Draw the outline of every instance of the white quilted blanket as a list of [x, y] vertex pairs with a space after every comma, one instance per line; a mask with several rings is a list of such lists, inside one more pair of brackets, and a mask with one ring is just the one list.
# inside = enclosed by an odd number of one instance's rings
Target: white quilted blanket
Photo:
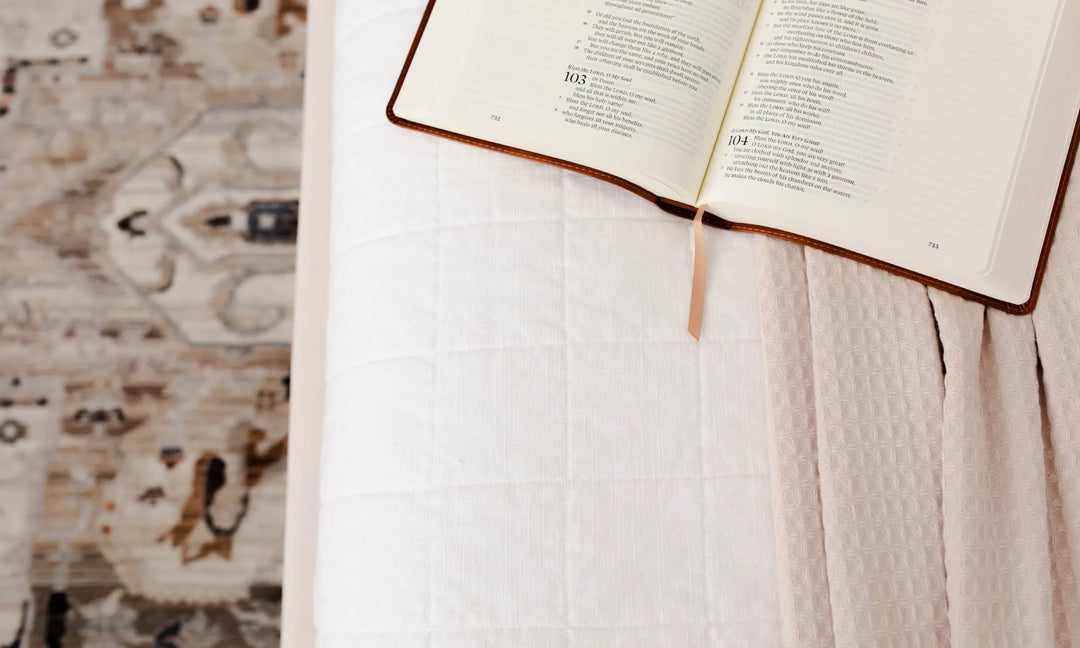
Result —
[[423, 9], [420, 0], [338, 2], [335, 89], [333, 206], [327, 414], [323, 457], [316, 607], [320, 647], [370, 646], [627, 647], [774, 646], [779, 636], [753, 237], [710, 231], [710, 276], [702, 343], [685, 332], [691, 269], [691, 225], [622, 190], [569, 172], [392, 127], [382, 113]]

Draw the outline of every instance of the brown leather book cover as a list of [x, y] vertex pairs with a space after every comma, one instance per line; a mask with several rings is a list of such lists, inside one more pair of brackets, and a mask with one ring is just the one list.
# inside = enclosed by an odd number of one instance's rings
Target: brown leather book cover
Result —
[[[1031, 313], [1036, 306], [1046, 265], [1080, 142], [1080, 114], [1078, 116], [1043, 244], [1030, 297], [1024, 304], [1014, 304], [993, 298], [829, 243], [777, 229], [729, 221], [707, 212], [703, 219], [705, 224], [722, 229], [757, 233], [798, 243], [857, 261], [1013, 314], [1022, 315]], [[524, 158], [557, 166], [602, 180], [626, 189], [656, 204], [665, 211], [688, 220], [694, 220], [696, 210], [694, 206], [662, 197], [615, 175], [564, 160], [460, 134], [408, 120], [395, 114], [394, 107], [404, 83], [435, 4], [437, 0], [429, 0], [418, 29], [387, 107], [387, 118], [396, 125]]]

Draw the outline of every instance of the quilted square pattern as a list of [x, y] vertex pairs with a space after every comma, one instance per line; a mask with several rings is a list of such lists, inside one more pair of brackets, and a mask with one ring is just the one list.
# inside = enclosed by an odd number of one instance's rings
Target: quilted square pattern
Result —
[[[557, 343], [563, 340], [564, 301], [562, 260], [564, 235], [562, 223], [549, 221], [519, 223], [511, 219], [498, 223], [444, 228], [439, 231], [440, 245], [436, 268], [439, 285], [439, 349], [468, 349], [493, 346], [501, 347]], [[483, 275], [485, 282], [476, 281]]]
[[[334, 169], [335, 178], [347, 178], [352, 192], [362, 197], [367, 206], [353, 218], [331, 221], [330, 251], [335, 258], [351, 247], [418, 231], [429, 227], [437, 217], [438, 203], [431, 200], [439, 188], [439, 141], [414, 132], [403, 138], [394, 136], [401, 134], [385, 129], [385, 117], [368, 116], [355, 132], [336, 132], [340, 138], [335, 156]], [[390, 174], [409, 175], [418, 191], [400, 194], [395, 187], [384, 182]], [[367, 156], [373, 151], [392, 148], [396, 151], [395, 155], [375, 165], [370, 164]], [[332, 197], [332, 210], [347, 209], [339, 192]], [[393, 219], [382, 219], [375, 215], [392, 210], [397, 216]]]
[[709, 305], [702, 344], [685, 332], [693, 239], [690, 226], [624, 190], [565, 171], [393, 127], [382, 114], [422, 11], [422, 0], [380, 0], [370, 3], [338, 3], [334, 186], [326, 416], [323, 454], [316, 601], [319, 646], [336, 648], [509, 647], [551, 648], [776, 646], [779, 641], [753, 252], [750, 246], [729, 232], [710, 233]]
[[577, 648], [608, 648], [612, 646], [649, 646], [655, 648], [681, 648], [685, 646], [706, 646], [712, 643], [709, 628], [699, 625], [670, 624], [657, 626], [631, 627], [611, 629], [606, 628], [575, 630], [571, 632], [573, 645]]
[[460, 146], [444, 141], [439, 151], [438, 175], [440, 204], [446, 208], [441, 211], [444, 225], [453, 226], [470, 224], [549, 221], [560, 211], [563, 191], [552, 191], [553, 187], [560, 189], [568, 172], [554, 166], [540, 165], [525, 159], [509, 157], [497, 169], [480, 162], [491, 152], [477, 147]]
[[[567, 363], [563, 350], [553, 345], [497, 352], [473, 351], [448, 354], [440, 360], [435, 428], [440, 432], [432, 440], [435, 483], [449, 486], [479, 484], [511, 484], [517, 482], [561, 482], [567, 478], [567, 449], [562, 437], [567, 405], [564, 383]], [[551, 431], [547, 434], [536, 434], [537, 429]]]
[[[569, 533], [572, 553], [569, 559], [570, 619], [572, 627], [605, 627], [680, 624], [706, 625], [708, 613], [705, 560], [702, 530], [703, 493], [697, 480], [674, 479], [625, 482], [607, 481], [580, 485], [570, 496]], [[598, 537], [612, 538], [612, 543], [596, 543]]]
[[565, 514], [566, 488], [560, 484], [521, 484], [514, 487], [480, 486], [444, 490], [433, 496], [432, 505], [440, 512], [438, 528], [432, 536], [431, 623], [435, 629], [484, 628], [545, 628], [559, 625], [565, 621], [567, 613], [566, 591], [562, 576], [566, 559], [566, 530], [561, 523]]
[[[332, 385], [328, 401], [335, 410], [326, 412], [328, 424], [324, 427], [324, 453], [321, 461], [320, 484], [322, 492], [333, 497], [356, 494], [401, 493], [427, 489], [432, 486], [435, 446], [433, 442], [434, 412], [430, 409], [413, 405], [427, 400], [435, 384], [434, 365], [422, 358], [406, 358], [368, 364], [343, 373]], [[347, 422], [360, 419], [366, 422], [366, 432], [359, 436]]]
[[[762, 574], [770, 574], [775, 570], [772, 521], [745, 515], [748, 507], [768, 509], [771, 497], [770, 481], [767, 475], [734, 476], [705, 481], [704, 486], [704, 544], [706, 555], [706, 577], [710, 607], [709, 616], [713, 625], [713, 635], [720, 646], [779, 646], [780, 617], [776, 592], [772, 583], [762, 578]], [[762, 612], [773, 610], [772, 619], [761, 618]]]
[[[701, 431], [698, 408], [697, 351], [690, 343], [575, 346], [569, 352], [569, 401], [571, 410], [569, 443], [571, 476], [580, 480], [617, 479], [655, 479], [669, 477], [699, 477], [702, 473]], [[599, 376], [608, 376], [609, 380], [595, 380]], [[613, 389], [612, 384], [619, 384], [623, 388]]]
[[[321, 598], [317, 613], [317, 624], [329, 630], [324, 636], [333, 636], [337, 631], [398, 634], [426, 626], [429, 617], [430, 539], [435, 520], [430, 514], [430, 499], [421, 493], [377, 494], [323, 498], [318, 545], [320, 567], [316, 588], [324, 588], [329, 578], [335, 595]], [[410, 578], [395, 577], [409, 572]]]
[[566, 632], [561, 629], [534, 629], [496, 628], [483, 630], [434, 633], [431, 638], [430, 648], [458, 648], [462, 646], [474, 646], [480, 648], [496, 648], [504, 646], [528, 646], [532, 648], [568, 648], [569, 644]]
[[[763, 379], [760, 372], [736, 372], [726, 369], [733, 366], [750, 366], [761, 361], [761, 345], [755, 340], [730, 339], [721, 342], [703, 341], [700, 346], [701, 393], [706, 405], [701, 409], [705, 476], [714, 477], [729, 475], [767, 475], [769, 468], [768, 450], [763, 443], [744, 443], [745, 437], [758, 429], [766, 414]], [[736, 399], [718, 398], [717, 395], [741, 392], [745, 394], [744, 398]]]
[[686, 308], [658, 309], [656, 304], [667, 303], [675, 291], [688, 300], [692, 265], [686, 224], [682, 220], [656, 213], [650, 220], [625, 220], [612, 213], [612, 219], [593, 219], [569, 222], [566, 258], [568, 277], [567, 302], [581, 307], [568, 310], [568, 332], [570, 341], [582, 343], [622, 341], [686, 341]]
[[[436, 341], [437, 250], [438, 238], [435, 233], [427, 232], [407, 236], [413, 253], [407, 257], [400, 254], [400, 241], [384, 239], [354, 247], [332, 264], [330, 279], [330, 292], [348, 292], [351, 299], [333, 301], [328, 316], [328, 336], [348, 340], [351, 352], [347, 355], [328, 354], [327, 375], [334, 376], [359, 364], [396, 358], [420, 356], [434, 351]], [[408, 277], [408, 282], [397, 282], [395, 277]]]

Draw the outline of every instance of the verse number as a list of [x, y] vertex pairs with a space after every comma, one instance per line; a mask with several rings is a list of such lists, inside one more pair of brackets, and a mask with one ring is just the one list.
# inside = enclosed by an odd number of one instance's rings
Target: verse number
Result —
[[936, 250], [940, 249], [940, 244], [932, 241], [928, 243], [928, 248]]
[[587, 75], [570, 72], [567, 72], [564, 81], [568, 83], [579, 85], [585, 85], [587, 80]]
[[749, 136], [743, 135], [734, 135], [729, 137], [728, 145], [733, 146], [737, 146], [749, 144], [750, 140]]

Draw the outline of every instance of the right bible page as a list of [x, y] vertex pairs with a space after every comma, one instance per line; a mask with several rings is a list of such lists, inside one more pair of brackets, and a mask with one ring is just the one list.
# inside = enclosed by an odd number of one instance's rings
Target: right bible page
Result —
[[[1017, 205], [1014, 195], [1043, 86], [1065, 19], [1070, 22], [1065, 36], [1075, 42], [1078, 36], [1075, 6], [1066, 11], [1066, 0], [831, 0], [765, 0], [699, 200], [724, 219], [782, 229], [817, 239], [962, 286], [1004, 300], [1023, 300], [1023, 288], [995, 286], [995, 257], [1001, 266], [1001, 236]], [[1072, 128], [1063, 129], [1064, 145], [1027, 164], [1052, 180], [1044, 214], [1028, 215], [1031, 227], [1047, 223]], [[1040, 122], [1040, 128], [1058, 128], [1064, 114], [1075, 122], [1078, 82], [1069, 78], [1055, 100], [1055, 125]], [[1011, 273], [1033, 273], [1037, 257], [1013, 252], [1003, 255]], [[1045, 201], [1024, 198], [1024, 209], [1041, 209]], [[1043, 190], [1025, 186], [1028, 194]]]

